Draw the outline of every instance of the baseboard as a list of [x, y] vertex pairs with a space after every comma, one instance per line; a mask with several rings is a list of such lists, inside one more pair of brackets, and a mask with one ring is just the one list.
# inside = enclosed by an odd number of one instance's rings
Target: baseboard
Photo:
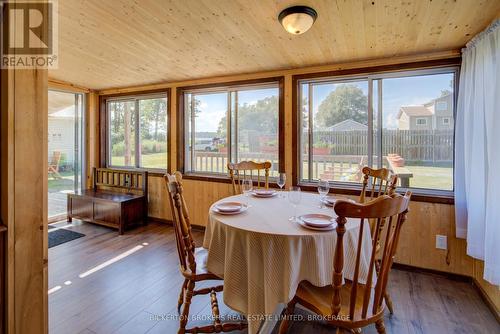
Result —
[[67, 214], [65, 213], [66, 214], [62, 214], [54, 216], [49, 217], [47, 221], [48, 223], [49, 224], [58, 222], [63, 221], [67, 219]]
[[[173, 226], [173, 221], [171, 220], [161, 218], [153, 217], [148, 217], [148, 221], [151, 222], [165, 224], [172, 226]], [[206, 227], [204, 226], [195, 225], [191, 225], [191, 228], [194, 230], [201, 231], [205, 231]]]
[[500, 311], [495, 305], [486, 292], [481, 286], [475, 278], [473, 278], [472, 281], [473, 286], [474, 286], [485, 303], [493, 314], [496, 319], [499, 324], [500, 322]]
[[456, 281], [472, 283], [472, 277], [465, 275], [453, 273], [446, 272], [432, 269], [418, 267], [406, 264], [394, 263], [392, 267], [394, 269], [402, 270], [412, 272], [416, 272], [429, 274], [441, 276]]
[[456, 281], [464, 282], [472, 284], [484, 302], [490, 310], [495, 318], [500, 324], [500, 312], [495, 305], [488, 295], [480, 285], [476, 279], [472, 277], [460, 274], [450, 273], [433, 269], [423, 268], [413, 266], [404, 264], [394, 263], [392, 267], [394, 269], [402, 270], [411, 272], [415, 272], [424, 273], [441, 276]]

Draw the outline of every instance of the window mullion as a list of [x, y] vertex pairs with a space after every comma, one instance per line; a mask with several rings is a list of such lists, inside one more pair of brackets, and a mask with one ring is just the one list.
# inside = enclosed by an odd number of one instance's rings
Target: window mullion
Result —
[[373, 137], [374, 139], [373, 130], [373, 82], [372, 78], [368, 78], [368, 122], [367, 145], [367, 162], [369, 167], [373, 167]]
[[378, 126], [378, 134], [377, 138], [378, 146], [377, 144], [378, 158], [378, 162], [379, 168], [382, 168], [383, 166], [382, 152], [383, 152], [382, 142], [383, 136], [383, 117], [382, 113], [383, 113], [382, 109], [383, 105], [382, 98], [382, 79], [378, 79], [377, 82], [378, 104], [377, 120]]
[[[313, 85], [309, 82], [308, 93], [308, 145], [309, 149], [308, 150], [308, 178], [310, 182], [313, 178]], [[302, 155], [302, 151], [300, 154]]]
[[140, 162], [141, 149], [140, 142], [140, 132], [139, 134], [140, 129], [139, 108], [139, 100], [135, 98], [135, 111], [134, 115], [135, 119], [135, 127], [134, 125], [135, 133], [135, 164], [136, 168], [140, 168], [141, 163]]
[[226, 124], [226, 136], [227, 154], [227, 158], [229, 163], [233, 163], [232, 156], [233, 145], [232, 140], [232, 107], [231, 109], [232, 103], [232, 92], [228, 90], [227, 95], [227, 104], [226, 119], [227, 117]]
[[195, 129], [195, 122], [196, 116], [195, 118], [196, 95], [194, 94], [191, 95], [190, 104], [190, 115], [191, 121], [190, 123], [191, 127], [190, 131], [191, 137], [190, 139], [191, 143], [190, 158], [191, 164], [190, 169], [191, 171], [196, 169], [195, 160], [195, 142], [196, 138]]

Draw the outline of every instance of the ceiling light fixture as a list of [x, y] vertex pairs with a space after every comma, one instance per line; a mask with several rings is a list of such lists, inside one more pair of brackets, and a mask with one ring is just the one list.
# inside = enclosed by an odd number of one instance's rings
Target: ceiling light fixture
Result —
[[295, 6], [284, 9], [279, 15], [278, 20], [282, 25], [289, 33], [298, 35], [303, 33], [310, 29], [317, 17], [317, 12], [313, 8], [306, 6]]

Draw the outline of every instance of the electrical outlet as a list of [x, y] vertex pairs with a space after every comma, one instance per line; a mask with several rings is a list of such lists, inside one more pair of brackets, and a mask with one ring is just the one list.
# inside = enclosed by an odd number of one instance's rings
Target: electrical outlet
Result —
[[436, 235], [436, 247], [437, 249], [441, 249], [446, 250], [447, 248], [447, 236], [443, 235]]

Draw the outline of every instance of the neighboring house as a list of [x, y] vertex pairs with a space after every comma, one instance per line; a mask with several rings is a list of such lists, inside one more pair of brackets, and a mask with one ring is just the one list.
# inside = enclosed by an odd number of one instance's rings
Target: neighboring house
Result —
[[406, 106], [401, 106], [397, 116], [398, 122], [398, 128], [401, 130], [440, 130], [453, 129], [453, 107], [452, 94], [449, 93], [433, 100], [422, 105]]
[[65, 159], [64, 164], [69, 165], [73, 164], [75, 152], [75, 126], [74, 107], [69, 107], [53, 113], [49, 113], [48, 118], [48, 155], [49, 163], [54, 151], [60, 151]]
[[360, 123], [351, 119], [347, 119], [329, 127], [325, 128], [326, 131], [338, 132], [345, 131], [367, 131], [368, 128], [367, 125]]

